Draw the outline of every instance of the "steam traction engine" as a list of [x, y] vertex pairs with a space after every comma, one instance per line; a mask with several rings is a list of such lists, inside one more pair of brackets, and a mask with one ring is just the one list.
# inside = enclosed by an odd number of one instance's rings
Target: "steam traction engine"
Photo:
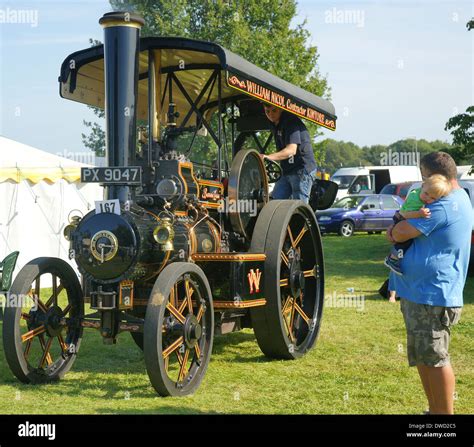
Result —
[[[194, 392], [203, 378], [210, 359], [214, 334], [223, 334], [246, 327], [253, 328], [261, 351], [270, 358], [296, 359], [311, 349], [318, 335], [323, 304], [324, 271], [320, 235], [312, 208], [299, 201], [268, 201], [268, 182], [278, 179], [278, 166], [265, 166], [257, 150], [244, 148], [242, 137], [256, 131], [263, 116], [251, 115], [260, 105], [244, 88], [243, 74], [280, 92], [283, 85], [294, 102], [300, 101], [301, 91], [214, 44], [178, 38], [140, 38], [141, 17], [127, 13], [108, 13], [99, 21], [104, 28], [104, 45], [74, 53], [63, 62], [60, 79], [62, 97], [106, 108], [107, 168], [82, 168], [81, 181], [104, 184], [105, 199], [96, 203], [96, 209], [83, 216], [74, 214], [63, 232], [70, 245], [69, 256], [76, 262], [81, 274], [81, 282], [67, 262], [56, 258], [38, 258], [25, 265], [15, 279], [10, 292], [30, 298], [22, 307], [6, 309], [3, 338], [7, 362], [18, 379], [28, 384], [58, 380], [70, 369], [78, 353], [84, 327], [99, 329], [105, 343], [115, 343], [119, 332], [129, 332], [143, 352], [151, 384], [160, 395], [185, 395]], [[209, 177], [202, 174], [181, 146], [182, 135], [193, 134], [190, 149], [198, 132], [204, 129], [212, 136], [218, 149]], [[241, 110], [240, 118], [231, 120], [233, 132], [241, 131], [233, 147], [230, 167], [225, 162], [224, 110]], [[320, 124], [331, 128], [335, 119], [332, 105], [314, 96]], [[147, 120], [148, 134], [141, 151], [137, 151], [137, 117]], [[183, 56], [188, 62], [185, 69], [176, 65]], [[185, 126], [193, 114], [196, 126]], [[85, 303], [90, 303], [90, 313], [85, 313]], [[227, 84], [222, 83], [223, 73], [227, 75]]]

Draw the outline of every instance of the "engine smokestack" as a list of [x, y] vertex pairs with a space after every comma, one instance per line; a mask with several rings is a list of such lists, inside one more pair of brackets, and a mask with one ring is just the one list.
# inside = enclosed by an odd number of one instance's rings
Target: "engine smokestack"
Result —
[[[111, 12], [106, 14], [98, 21], [104, 27], [104, 54], [105, 88], [106, 140], [106, 156], [108, 166], [112, 167], [133, 165], [136, 151], [136, 123], [138, 83], [140, 30], [144, 23], [142, 16], [127, 12]], [[105, 199], [118, 199], [123, 202], [129, 199], [129, 187], [124, 185], [111, 185], [106, 188]]]

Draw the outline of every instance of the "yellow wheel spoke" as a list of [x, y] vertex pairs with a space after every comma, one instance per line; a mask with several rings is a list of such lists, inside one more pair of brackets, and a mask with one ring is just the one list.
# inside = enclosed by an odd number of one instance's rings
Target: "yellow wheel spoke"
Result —
[[178, 378], [178, 381], [180, 381], [184, 379], [187, 373], [187, 364], [189, 356], [190, 350], [186, 348], [185, 353], [181, 365]]
[[290, 228], [289, 224], [287, 228], [290, 239], [291, 245], [294, 248], [296, 248], [295, 243], [291, 229], [291, 226]]
[[182, 315], [182, 311], [181, 311], [177, 309], [170, 303], [168, 303], [166, 307], [175, 318], [179, 321], [184, 324], [186, 320], [184, 316]]
[[287, 277], [286, 279], [281, 279], [280, 282], [280, 287], [285, 287], [289, 285], [289, 281]]
[[177, 283], [175, 283], [170, 293], [170, 298], [169, 300], [171, 304], [175, 307], [177, 307], [178, 294], [177, 287]]
[[285, 316], [283, 319], [283, 320], [288, 333], [289, 338], [290, 338], [292, 342], [293, 340], [293, 335], [291, 331], [287, 320]]
[[184, 299], [178, 310], [180, 314], [181, 313], [182, 314], [186, 308], [187, 304], [187, 301], [188, 300]]
[[294, 310], [295, 308], [296, 312], [298, 312], [305, 322], [309, 325], [310, 323], [310, 319], [299, 305], [295, 302], [294, 306]]
[[196, 353], [197, 358], [199, 359], [201, 356], [201, 350], [199, 346], [199, 342], [197, 343], [196, 344], [194, 348]]
[[288, 268], [289, 266], [289, 261], [287, 256], [282, 250], [281, 253], [281, 258], [284, 263], [285, 263]]
[[198, 322], [200, 322], [204, 313], [204, 308], [202, 304], [199, 309], [198, 313], [196, 317]]
[[45, 326], [43, 325], [40, 326], [22, 335], [22, 342], [25, 342], [39, 335], [44, 333], [46, 330]]
[[291, 338], [293, 339], [293, 328], [295, 317], [295, 307], [297, 304], [295, 299], [293, 299], [291, 308], [290, 321], [289, 329], [290, 329]]
[[189, 283], [189, 280], [185, 280], [186, 300], [187, 300], [188, 308], [189, 313], [193, 313], [192, 299], [192, 295], [194, 292], [194, 288], [191, 287]]
[[60, 345], [63, 352], [64, 353], [66, 353], [68, 349], [68, 345], [65, 342], [62, 335], [60, 333], [57, 337], [58, 340]]
[[54, 338], [48, 338], [50, 339], [46, 342], [44, 341], [44, 337], [42, 336], [39, 338], [41, 346], [43, 350], [43, 355], [40, 361], [39, 368], [43, 367], [44, 363], [47, 363], [47, 365], [53, 364], [51, 356], [49, 352], [53, 339]]
[[27, 340], [25, 348], [24, 353], [25, 360], [27, 360], [31, 347], [33, 340], [34, 339], [30, 339], [28, 340]]
[[174, 352], [183, 344], [184, 340], [185, 339], [181, 336], [167, 348], [162, 352], [162, 355], [165, 360], [170, 354]]
[[316, 277], [316, 266], [312, 269], [303, 271], [304, 275], [304, 277]]
[[294, 248], [296, 248], [306, 232], [308, 231], [308, 229], [305, 224], [298, 236], [297, 237], [294, 241]]
[[165, 369], [168, 374], [169, 364], [169, 356], [165, 358], [164, 361]]
[[294, 300], [293, 297], [289, 296], [288, 296], [287, 300], [286, 300], [282, 310], [283, 315], [285, 315], [291, 308], [293, 300]]

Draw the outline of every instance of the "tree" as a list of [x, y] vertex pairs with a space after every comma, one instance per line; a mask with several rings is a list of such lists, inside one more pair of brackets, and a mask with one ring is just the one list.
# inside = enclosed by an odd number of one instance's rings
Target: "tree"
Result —
[[[105, 132], [101, 126], [101, 125], [96, 122], [89, 121], [83, 120], [84, 125], [91, 130], [91, 134], [87, 135], [83, 133], [81, 135], [84, 146], [88, 148], [94, 152], [96, 156], [101, 157], [105, 156]], [[105, 118], [105, 111], [97, 107], [88, 106], [100, 120]], [[101, 42], [97, 40], [93, 39], [89, 39], [90, 46], [96, 46], [101, 44]]]
[[[89, 121], [83, 120], [83, 124], [91, 130], [91, 134], [87, 135], [83, 133], [81, 134], [83, 143], [86, 147], [90, 149], [94, 152], [96, 156], [101, 157], [105, 156], [105, 132], [101, 126], [101, 125], [96, 122]], [[104, 110], [94, 107], [90, 107], [98, 117], [102, 119], [105, 118], [105, 114]]]
[[[317, 47], [309, 43], [310, 33], [305, 27], [306, 21], [293, 25], [297, 10], [297, 0], [239, 0], [148, 0], [110, 0], [114, 10], [134, 11], [144, 16], [145, 24], [142, 30], [142, 36], [179, 36], [215, 42], [236, 53], [260, 67], [319, 96], [329, 98], [330, 92], [327, 81], [318, 70], [318, 55]], [[92, 139], [85, 139], [85, 144], [94, 151], [96, 140], [92, 134]], [[317, 133], [317, 126], [309, 123], [308, 128], [314, 139]]]
[[329, 173], [333, 173], [341, 167], [360, 166], [372, 164], [365, 158], [365, 155], [359, 146], [351, 142], [337, 141], [333, 139], [326, 139], [321, 142], [316, 144], [316, 150], [325, 153], [325, 162], [320, 166], [325, 169]]
[[[445, 130], [451, 130], [451, 134], [453, 135], [453, 143], [454, 147], [451, 152], [451, 154], [457, 163], [469, 162], [474, 165], [474, 106], [471, 106], [466, 109], [466, 112], [457, 115], [449, 119], [445, 126]], [[466, 25], [468, 31], [474, 29], [474, 17]]]

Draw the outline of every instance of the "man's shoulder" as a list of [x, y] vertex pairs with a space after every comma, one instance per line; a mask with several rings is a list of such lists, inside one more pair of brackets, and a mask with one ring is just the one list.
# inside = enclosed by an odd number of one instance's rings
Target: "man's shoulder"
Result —
[[303, 122], [300, 118], [294, 115], [287, 112], [282, 113], [282, 125], [283, 123], [286, 127], [295, 126], [296, 126], [302, 129], [306, 129], [306, 127]]

